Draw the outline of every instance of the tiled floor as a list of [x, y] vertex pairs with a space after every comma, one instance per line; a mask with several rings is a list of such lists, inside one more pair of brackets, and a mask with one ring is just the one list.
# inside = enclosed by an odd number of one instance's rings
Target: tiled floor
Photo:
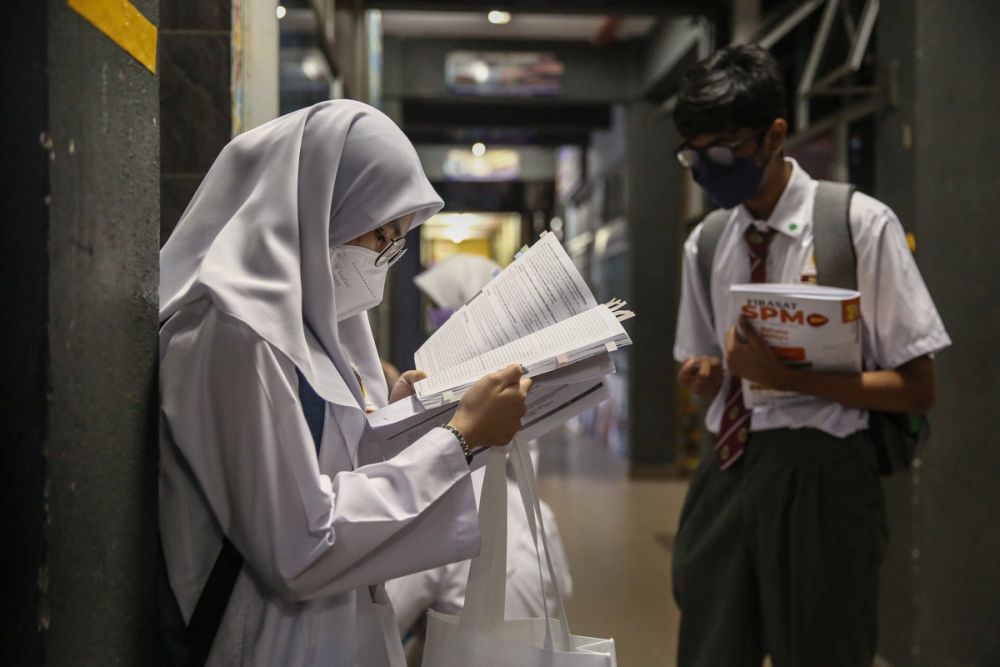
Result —
[[620, 667], [674, 667], [679, 616], [671, 595], [670, 554], [680, 509], [687, 486], [683, 481], [629, 480], [625, 463], [608, 451], [604, 445], [560, 430], [540, 441], [540, 493], [554, 511], [567, 552], [574, 583], [574, 594], [566, 610], [573, 633], [614, 638]]

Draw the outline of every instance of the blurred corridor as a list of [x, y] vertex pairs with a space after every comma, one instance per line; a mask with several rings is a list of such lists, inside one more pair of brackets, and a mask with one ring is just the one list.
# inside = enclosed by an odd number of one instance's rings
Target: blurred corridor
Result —
[[540, 440], [540, 491], [555, 513], [576, 584], [567, 611], [573, 630], [582, 634], [614, 636], [620, 665], [675, 666], [678, 612], [671, 596], [670, 555], [687, 483], [676, 479], [629, 479], [625, 464], [602, 445], [564, 428]]

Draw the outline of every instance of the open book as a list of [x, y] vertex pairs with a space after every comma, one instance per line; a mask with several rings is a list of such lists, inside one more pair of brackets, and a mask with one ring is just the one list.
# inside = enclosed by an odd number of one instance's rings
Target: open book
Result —
[[[526, 400], [526, 413], [522, 420], [521, 436], [528, 440], [536, 438], [561, 425], [570, 419], [599, 404], [610, 397], [606, 376], [616, 371], [607, 353], [540, 376]], [[459, 403], [444, 404], [434, 408], [425, 408], [414, 395], [387, 406], [368, 415], [367, 419], [379, 443], [382, 458], [392, 458], [434, 428], [450, 421]], [[478, 464], [484, 464], [487, 457], [479, 457]]]
[[485, 374], [499, 370], [512, 363], [520, 363], [529, 377], [536, 377], [573, 363], [632, 344], [620, 322], [634, 316], [619, 300], [600, 306], [554, 234], [546, 234], [482, 289], [480, 293], [453, 315], [415, 354], [415, 367], [427, 372], [429, 377], [415, 384], [417, 400], [429, 408], [457, 401], [467, 389]]
[[[805, 370], [836, 372], [858, 372], [862, 366], [860, 293], [852, 290], [806, 284], [757, 283], [732, 285], [731, 290], [735, 310], [734, 318], [744, 315], [785, 364]], [[795, 393], [775, 390], [743, 379], [743, 395], [745, 404], [749, 407], [779, 403], [786, 403], [807, 398]]]

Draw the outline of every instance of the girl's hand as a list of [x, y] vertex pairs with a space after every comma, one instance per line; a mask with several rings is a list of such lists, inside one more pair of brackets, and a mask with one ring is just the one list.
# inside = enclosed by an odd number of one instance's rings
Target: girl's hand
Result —
[[515, 364], [485, 376], [475, 383], [463, 396], [450, 425], [460, 432], [471, 447], [488, 446], [503, 446], [509, 443], [521, 428], [521, 420], [526, 413], [525, 400], [533, 381], [529, 378], [523, 377], [520, 365]]
[[415, 393], [415, 383], [427, 377], [427, 373], [421, 370], [411, 370], [402, 374], [391, 389], [388, 402], [393, 403], [399, 400], [409, 397]]

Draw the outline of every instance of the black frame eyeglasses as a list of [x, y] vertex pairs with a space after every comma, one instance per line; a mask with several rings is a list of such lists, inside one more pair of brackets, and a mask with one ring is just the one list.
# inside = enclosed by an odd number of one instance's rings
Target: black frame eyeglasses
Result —
[[376, 231], [379, 242], [386, 242], [388, 239], [388, 244], [379, 254], [375, 261], [376, 267], [390, 267], [396, 263], [406, 253], [406, 240], [405, 236], [389, 239], [387, 235], [383, 229], [379, 228]]
[[675, 155], [681, 166], [687, 169], [695, 168], [704, 160], [720, 166], [732, 165], [736, 159], [736, 150], [753, 139], [760, 141], [770, 128], [770, 124], [755, 131], [746, 137], [734, 143], [717, 142], [703, 148], [696, 148], [690, 145], [685, 141], [681, 143], [675, 151]]

